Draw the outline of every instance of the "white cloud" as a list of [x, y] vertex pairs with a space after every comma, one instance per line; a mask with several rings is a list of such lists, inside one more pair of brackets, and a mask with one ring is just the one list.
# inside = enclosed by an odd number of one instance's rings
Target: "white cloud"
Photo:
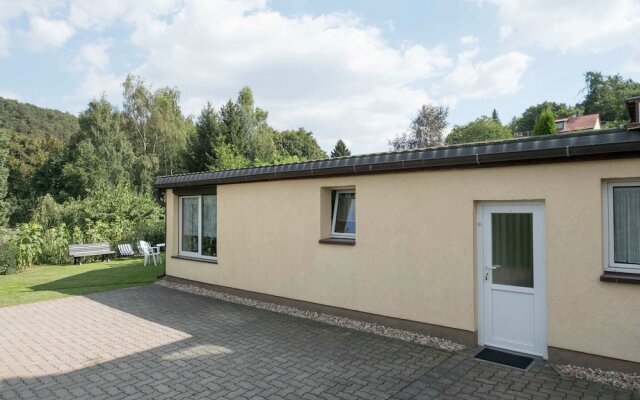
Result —
[[498, 15], [501, 26], [501, 37], [503, 41], [513, 45], [533, 45], [544, 49], [565, 51], [572, 50], [583, 52], [599, 52], [637, 42], [640, 29], [640, 3], [636, 0], [584, 0], [579, 2], [568, 0], [535, 0], [529, 1], [489, 0], [498, 6]]
[[287, 17], [266, 8], [262, 2], [249, 6], [240, 2], [188, 2], [172, 19], [159, 18], [136, 25], [131, 42], [140, 49], [148, 52], [145, 63], [134, 71], [159, 85], [176, 85], [182, 90], [185, 110], [196, 114], [202, 105], [191, 99], [210, 99], [218, 103], [235, 94], [245, 84], [253, 88], [257, 104], [269, 111], [271, 123], [279, 129], [302, 127], [313, 130], [323, 148], [330, 149], [338, 138], [350, 138], [356, 152], [377, 151], [387, 148], [387, 139], [405, 129], [419, 105], [432, 99], [427, 90], [434, 78], [443, 75], [452, 62], [444, 47], [427, 48], [419, 45], [390, 46], [384, 39], [380, 28], [364, 25], [355, 15], [345, 14]]
[[476, 45], [478, 44], [478, 40], [475, 36], [469, 35], [468, 36], [464, 36], [460, 38], [460, 44], [465, 45]]
[[110, 61], [110, 56], [108, 51], [112, 44], [112, 40], [108, 39], [102, 39], [94, 42], [83, 45], [80, 49], [73, 62], [73, 66], [77, 69], [82, 70], [90, 69], [95, 70], [105, 70], [109, 67]]
[[520, 80], [532, 60], [528, 55], [515, 51], [506, 53], [486, 61], [476, 61], [478, 50], [472, 50], [458, 54], [458, 61], [455, 67], [444, 79], [440, 88], [444, 93], [449, 92], [446, 97], [449, 104], [454, 104], [460, 99], [488, 99], [513, 95], [517, 93], [520, 88]]
[[69, 21], [76, 27], [85, 29], [102, 30], [111, 24], [116, 21], [122, 20], [129, 23], [138, 22], [142, 22], [148, 19], [156, 16], [169, 14], [178, 7], [179, 3], [174, 1], [166, 0], [120, 0], [100, 1], [72, 0], [69, 6]]
[[119, 103], [120, 98], [122, 91], [121, 85], [125, 77], [124, 74], [116, 74], [111, 71], [111, 57], [109, 52], [112, 45], [112, 40], [108, 39], [99, 39], [81, 46], [72, 62], [70, 64], [70, 71], [80, 73], [80, 82], [74, 94], [65, 97], [67, 101], [74, 101], [78, 103], [76, 108], [80, 109], [88, 99], [98, 98], [104, 94], [112, 103]]
[[39, 51], [62, 46], [74, 33], [74, 28], [65, 21], [50, 19], [38, 16], [29, 18], [29, 30], [24, 34], [27, 45], [32, 51]]
[[[54, 0], [49, 1], [27, 0], [16, 1], [14, 0], [0, 0], [0, 57], [8, 56], [11, 48], [18, 39], [31, 39], [25, 32], [21, 32], [17, 35], [12, 32], [11, 22], [26, 14], [27, 18], [40, 17], [49, 14], [53, 10], [61, 6], [60, 1]], [[33, 43], [26, 43], [29, 46]]]
[[[178, 87], [182, 93], [182, 105], [185, 112], [197, 114], [208, 100], [217, 106], [230, 97], [234, 97], [242, 86], [251, 85], [258, 105], [269, 111], [270, 123], [279, 129], [303, 127], [313, 131], [322, 147], [330, 151], [338, 138], [343, 138], [356, 153], [387, 149], [387, 139], [406, 129], [420, 104], [433, 102], [455, 105], [460, 98], [492, 98], [514, 94], [530, 61], [529, 57], [519, 52], [509, 52], [488, 60], [482, 59], [474, 36], [461, 37], [460, 42], [469, 50], [453, 58], [444, 46], [429, 47], [409, 42], [393, 46], [384, 38], [394, 28], [391, 20], [378, 27], [365, 24], [358, 16], [347, 13], [286, 16], [270, 9], [266, 0], [231, 1], [225, 0], [199, 0], [180, 2], [165, 0], [57, 1], [48, 2], [30, 1], [9, 3], [10, 16], [0, 16], [0, 55], [9, 51], [9, 28], [4, 36], [2, 28], [23, 16], [30, 22], [27, 32], [14, 32], [35, 51], [64, 45], [77, 32], [90, 38], [98, 35], [104, 38], [76, 45], [77, 40], [64, 48], [65, 69], [78, 76], [77, 90], [64, 98], [77, 111], [90, 99], [105, 93], [116, 104], [121, 96], [121, 84], [127, 71], [139, 74], [156, 87], [167, 85]], [[112, 54], [126, 54], [127, 66], [118, 58], [112, 59]], [[107, 39], [115, 28], [119, 38]]]

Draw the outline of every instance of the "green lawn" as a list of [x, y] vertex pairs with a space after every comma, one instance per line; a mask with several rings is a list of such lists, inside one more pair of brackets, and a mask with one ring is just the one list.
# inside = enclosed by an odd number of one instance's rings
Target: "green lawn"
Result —
[[164, 262], [155, 267], [151, 264], [144, 267], [142, 258], [115, 260], [108, 262], [91, 262], [80, 265], [66, 265], [36, 266], [27, 271], [12, 275], [0, 276], [0, 307], [18, 304], [61, 298], [72, 295], [79, 295], [129, 287], [155, 281], [157, 276], [164, 272]]

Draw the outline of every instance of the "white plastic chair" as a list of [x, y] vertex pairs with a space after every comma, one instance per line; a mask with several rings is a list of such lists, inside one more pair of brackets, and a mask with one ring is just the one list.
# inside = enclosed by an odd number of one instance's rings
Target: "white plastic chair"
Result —
[[148, 242], [140, 240], [138, 244], [139, 251], [144, 255], [144, 266], [147, 266], [148, 258], [151, 257], [154, 263], [154, 266], [156, 266], [158, 261], [158, 257], [160, 256], [160, 251], [159, 247], [151, 246]]

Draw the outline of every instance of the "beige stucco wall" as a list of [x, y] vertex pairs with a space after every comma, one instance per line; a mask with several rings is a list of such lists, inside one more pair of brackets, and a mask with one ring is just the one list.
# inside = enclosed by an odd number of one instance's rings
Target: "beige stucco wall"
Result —
[[[546, 209], [548, 342], [551, 346], [640, 362], [640, 286], [599, 282], [603, 270], [602, 179], [640, 177], [640, 160], [628, 159], [475, 169], [458, 169], [223, 185], [218, 187], [218, 265], [168, 258], [167, 275], [236, 288], [472, 331], [477, 331], [474, 214], [474, 202], [488, 200], [544, 200]], [[357, 238], [355, 247], [320, 244], [322, 187], [356, 186], [357, 195]], [[167, 191], [167, 253], [177, 254], [177, 197]]]

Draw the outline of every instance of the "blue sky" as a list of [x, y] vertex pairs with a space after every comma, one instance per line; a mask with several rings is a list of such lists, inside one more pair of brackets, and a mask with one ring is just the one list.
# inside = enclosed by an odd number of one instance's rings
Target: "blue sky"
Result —
[[140, 75], [156, 87], [169, 85], [180, 88], [183, 111], [196, 116], [207, 100], [217, 105], [236, 96], [242, 85], [252, 86], [257, 105], [269, 111], [269, 122], [278, 129], [304, 127], [313, 131], [324, 150], [330, 150], [337, 139], [342, 137], [355, 154], [387, 150], [387, 140], [407, 128], [419, 105], [428, 102], [450, 106], [450, 125], [466, 123], [496, 108], [504, 122], [521, 113], [527, 106], [546, 100], [571, 103], [580, 102], [584, 71], [596, 70], [640, 80], [640, 0], [582, 1], [510, 0], [424, 1], [304, 1], [282, 0], [214, 1], [116, 0], [90, 1], [70, 0], [32, 1], [0, 0], [0, 96], [76, 113], [84, 109], [88, 101], [104, 93], [114, 104], [120, 104], [121, 83], [128, 72]]

